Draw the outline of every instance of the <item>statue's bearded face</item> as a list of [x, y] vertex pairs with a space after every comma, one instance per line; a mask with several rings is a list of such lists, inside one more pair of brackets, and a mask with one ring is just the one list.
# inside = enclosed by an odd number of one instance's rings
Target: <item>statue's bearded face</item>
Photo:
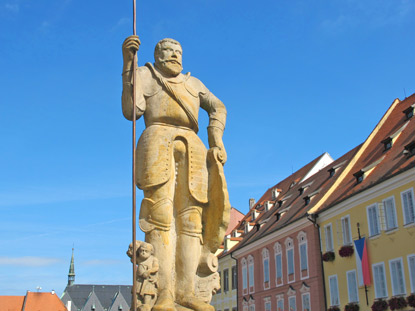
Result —
[[182, 69], [183, 69], [182, 64], [182, 49], [180, 45], [169, 42], [162, 42], [161, 47], [155, 56], [155, 61], [156, 67], [160, 70], [165, 74], [169, 76], [176, 76], [181, 73]]

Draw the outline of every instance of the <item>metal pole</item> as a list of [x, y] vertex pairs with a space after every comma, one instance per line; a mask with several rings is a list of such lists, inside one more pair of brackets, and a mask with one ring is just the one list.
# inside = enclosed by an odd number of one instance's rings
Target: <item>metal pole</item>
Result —
[[[133, 279], [132, 302], [132, 310], [135, 311], [137, 310], [136, 275], [137, 268], [136, 263], [136, 198], [135, 172], [136, 164], [136, 97], [136, 75], [137, 59], [137, 55], [135, 52], [133, 63], [133, 97], [132, 130], [132, 234], [133, 252], [132, 256], [133, 264]], [[133, 35], [136, 35], [136, 0], [133, 0]]]

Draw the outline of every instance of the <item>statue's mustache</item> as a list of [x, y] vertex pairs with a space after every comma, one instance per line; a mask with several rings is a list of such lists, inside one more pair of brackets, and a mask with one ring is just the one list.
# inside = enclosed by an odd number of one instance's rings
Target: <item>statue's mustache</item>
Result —
[[172, 60], [164, 60], [163, 63], [173, 63], [181, 66], [182, 64], [178, 61], [174, 59], [170, 59]]

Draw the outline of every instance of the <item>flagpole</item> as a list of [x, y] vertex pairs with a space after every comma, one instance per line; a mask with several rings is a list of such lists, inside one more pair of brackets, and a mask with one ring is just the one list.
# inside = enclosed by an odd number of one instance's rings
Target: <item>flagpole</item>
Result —
[[[137, 58], [137, 53], [134, 53], [133, 68], [133, 100], [132, 127], [132, 238], [133, 252], [132, 256], [133, 266], [133, 278], [132, 301], [132, 311], [137, 311], [137, 301], [136, 284], [137, 286], [136, 273], [137, 269], [136, 262], [136, 251], [137, 253], [136, 244], [136, 187], [135, 183], [136, 175], [135, 177], [136, 159], [136, 100], [137, 96], [136, 91], [136, 80]], [[133, 0], [133, 35], [136, 35], [136, 0]]]

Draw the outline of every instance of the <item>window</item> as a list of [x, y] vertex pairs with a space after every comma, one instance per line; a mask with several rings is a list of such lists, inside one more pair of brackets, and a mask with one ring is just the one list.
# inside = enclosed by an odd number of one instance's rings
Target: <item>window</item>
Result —
[[295, 270], [294, 263], [294, 243], [293, 239], [289, 237], [285, 240], [287, 264], [287, 271], [288, 283], [293, 282], [295, 281], [295, 277], [294, 274]]
[[223, 284], [224, 292], [230, 291], [229, 290], [229, 271], [228, 269], [224, 269], [223, 272]]
[[282, 297], [278, 297], [280, 298], [277, 298], [277, 311], [284, 311], [284, 301]]
[[382, 142], [384, 145], [384, 149], [385, 151], [391, 149], [393, 142], [392, 138], [390, 137], [388, 137], [388, 138], [382, 141]]
[[271, 302], [270, 301], [266, 301], [265, 304], [265, 311], [271, 311]]
[[401, 193], [402, 203], [403, 212], [404, 216], [404, 224], [406, 225], [410, 223], [414, 223], [415, 219], [415, 206], [413, 189], [412, 188], [410, 189], [405, 191]]
[[289, 308], [290, 311], [295, 311], [297, 310], [296, 305], [296, 297], [294, 296], [292, 296], [288, 298], [288, 302]]
[[282, 260], [282, 251], [280, 243], [276, 243], [274, 246], [275, 256], [276, 274], [276, 285], [282, 285], [283, 283], [283, 279]]
[[402, 259], [398, 258], [399, 259], [389, 260], [391, 278], [392, 284], [392, 293], [394, 296], [397, 295], [401, 295], [406, 293], [405, 281], [404, 276], [403, 266]]
[[391, 197], [384, 200], [383, 201], [384, 210], [385, 218], [385, 222], [386, 230], [390, 230], [396, 228], [397, 226], [396, 212], [395, 205], [394, 197]]
[[242, 276], [243, 290], [246, 294], [248, 285], [247, 280], [247, 263], [244, 257], [242, 260]]
[[263, 267], [263, 269], [264, 285], [265, 288], [269, 288], [269, 253], [268, 249], [264, 248], [262, 251]]
[[382, 263], [374, 264], [372, 265], [373, 277], [374, 284], [375, 290], [375, 298], [384, 298], [388, 296], [387, 289], [385, 273], [385, 268], [383, 262]]
[[379, 234], [380, 232], [380, 228], [378, 211], [377, 204], [373, 204], [373, 205], [367, 207], [368, 224], [369, 228], [369, 236], [374, 236]]
[[237, 287], [237, 271], [236, 266], [233, 266], [231, 272], [232, 270], [232, 290], [236, 289]]
[[249, 311], [255, 311], [255, 305], [253, 304], [249, 306]]
[[340, 305], [339, 295], [338, 286], [337, 275], [331, 275], [333, 276], [329, 276], [329, 280], [330, 296], [330, 300], [331, 306], [336, 306]]
[[414, 113], [414, 105], [413, 105], [409, 107], [402, 112], [404, 113], [407, 120], [408, 120], [413, 117]]
[[331, 224], [325, 226], [325, 237], [326, 247], [326, 251], [333, 251], [334, 247], [333, 243], [332, 228]]
[[249, 292], [253, 292], [254, 290], [254, 261], [252, 256], [249, 256], [248, 259], [248, 269], [249, 287]]
[[348, 293], [349, 302], [358, 302], [359, 300], [358, 293], [357, 280], [356, 275], [356, 271], [354, 270], [350, 271], [349, 270], [346, 274], [347, 277]]
[[409, 157], [415, 154], [415, 141], [410, 142], [412, 143], [407, 144], [404, 148], [403, 154], [408, 155], [408, 157]]
[[302, 294], [302, 310], [305, 311], [309, 311], [311, 310], [310, 303], [310, 294], [308, 293], [304, 293], [306, 294]]
[[300, 263], [300, 279], [304, 279], [308, 277], [308, 259], [307, 248], [308, 250], [307, 243], [307, 236], [305, 232], [301, 231], [298, 235], [297, 237], [299, 245]]
[[408, 256], [408, 264], [409, 276], [411, 288], [411, 292], [414, 293], [415, 293], [415, 254], [412, 254]]
[[307, 245], [308, 244], [304, 243], [300, 245], [300, 253], [301, 261], [300, 259], [301, 265], [301, 270], [306, 270], [308, 269], [307, 254]]
[[352, 238], [351, 231], [350, 220], [349, 216], [346, 216], [341, 219], [343, 235], [343, 245], [351, 245], [352, 243]]
[[222, 285], [222, 281], [221, 272], [220, 271], [218, 272], [219, 276], [219, 281], [220, 287], [217, 291], [216, 293], [219, 294], [221, 293]]
[[354, 175], [356, 179], [356, 183], [358, 184], [362, 182], [363, 181], [365, 176], [364, 177], [364, 173], [363, 171], [359, 171], [359, 172], [352, 174]]
[[291, 249], [287, 250], [287, 259], [288, 275], [294, 274], [294, 249]]

